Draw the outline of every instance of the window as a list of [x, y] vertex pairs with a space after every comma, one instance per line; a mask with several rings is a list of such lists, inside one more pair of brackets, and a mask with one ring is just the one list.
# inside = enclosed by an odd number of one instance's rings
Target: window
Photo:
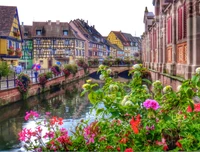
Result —
[[79, 56], [81, 56], [81, 50], [79, 50]]
[[28, 33], [24, 33], [24, 36], [27, 37], [28, 35]]
[[84, 42], [82, 42], [82, 48], [84, 48]]
[[186, 4], [184, 4], [184, 5], [178, 8], [178, 40], [180, 40], [184, 38], [186, 38], [187, 34], [187, 30], [186, 15]]
[[36, 30], [36, 35], [41, 35], [42, 34], [42, 30]]
[[69, 40], [65, 40], [65, 45], [69, 45]]
[[68, 35], [68, 31], [67, 30], [63, 30], [63, 35], [66, 36]]
[[36, 40], [36, 44], [39, 45], [40, 45], [40, 40]]
[[43, 60], [40, 60], [40, 64], [42, 65], [43, 64]]

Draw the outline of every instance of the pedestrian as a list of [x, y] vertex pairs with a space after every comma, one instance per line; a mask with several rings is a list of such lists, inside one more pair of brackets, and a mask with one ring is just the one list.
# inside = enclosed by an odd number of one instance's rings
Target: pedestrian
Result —
[[17, 75], [21, 73], [22, 72], [22, 68], [21, 64], [18, 64], [18, 66], [16, 66], [15, 71]]

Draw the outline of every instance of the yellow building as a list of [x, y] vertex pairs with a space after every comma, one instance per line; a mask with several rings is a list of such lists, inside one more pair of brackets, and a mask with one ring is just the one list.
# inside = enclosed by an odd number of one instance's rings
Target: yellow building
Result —
[[6, 61], [10, 64], [12, 64], [16, 66], [18, 63], [19, 58], [22, 56], [21, 47], [22, 42], [21, 33], [19, 22], [19, 18], [18, 14], [17, 7], [13, 6], [0, 6], [0, 60], [2, 61]]
[[124, 50], [124, 47], [123, 42], [125, 41], [122, 36], [120, 30], [119, 32], [117, 31], [111, 31], [108, 36], [107, 39], [107, 40], [113, 44], [116, 44], [120, 49]]

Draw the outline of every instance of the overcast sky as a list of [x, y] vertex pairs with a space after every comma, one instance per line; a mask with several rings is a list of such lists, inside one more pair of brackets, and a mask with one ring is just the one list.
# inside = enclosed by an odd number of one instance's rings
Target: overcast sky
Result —
[[149, 11], [155, 12], [152, 4], [152, 0], [0, 0], [0, 5], [17, 6], [20, 20], [20, 22], [24, 22], [25, 25], [31, 25], [33, 21], [47, 21], [49, 20], [54, 21], [59, 20], [62, 22], [71, 22], [69, 21], [77, 18], [81, 19], [88, 20], [89, 25], [95, 25], [95, 27], [103, 36], [107, 36], [111, 31], [121, 31], [126, 33], [130, 33], [134, 36], [141, 36], [144, 30], [143, 18], [145, 7], [147, 6]]

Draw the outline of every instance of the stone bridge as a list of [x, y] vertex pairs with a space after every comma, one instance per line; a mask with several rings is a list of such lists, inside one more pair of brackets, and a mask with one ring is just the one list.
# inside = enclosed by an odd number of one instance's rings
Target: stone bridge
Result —
[[[113, 67], [108, 67], [111, 69], [113, 74], [117, 73], [118, 76], [120, 76], [120, 74], [125, 75], [121, 77], [128, 78], [129, 80], [128, 71], [132, 69], [130, 65], [129, 67], [127, 66], [111, 66]], [[93, 79], [94, 78], [98, 79], [100, 74], [101, 73], [97, 73], [98, 69], [98, 67], [90, 67], [90, 69], [89, 67], [90, 75]]]

